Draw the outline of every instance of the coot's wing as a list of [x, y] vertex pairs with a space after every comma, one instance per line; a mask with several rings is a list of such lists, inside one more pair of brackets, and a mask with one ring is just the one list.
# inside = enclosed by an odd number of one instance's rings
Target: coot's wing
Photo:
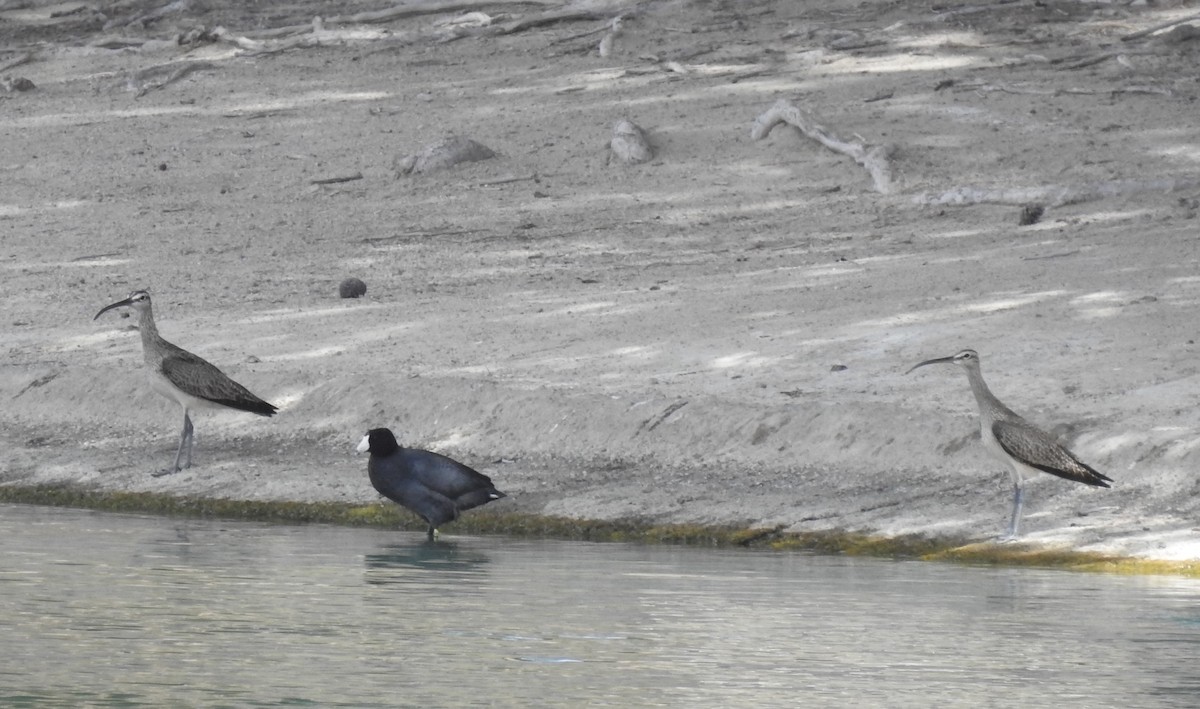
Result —
[[[496, 492], [492, 482], [489, 477], [469, 467], [441, 454], [417, 449], [404, 449], [401, 454], [409, 468], [412, 479], [429, 489], [456, 500], [477, 492]], [[485, 498], [473, 506], [494, 498]]]

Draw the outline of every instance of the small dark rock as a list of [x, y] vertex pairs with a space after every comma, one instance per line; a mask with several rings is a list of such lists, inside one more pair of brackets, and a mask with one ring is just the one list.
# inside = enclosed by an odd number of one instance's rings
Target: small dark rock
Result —
[[1019, 219], [1019, 226], [1025, 226], [1035, 224], [1040, 220], [1044, 213], [1044, 206], [1039, 204], [1030, 204], [1022, 207]]
[[342, 281], [339, 286], [339, 294], [341, 298], [358, 298], [364, 296], [367, 291], [366, 283], [359, 279], [351, 277]]
[[18, 91], [22, 92], [32, 90], [36, 88], [35, 84], [27, 78], [23, 77], [3, 77], [0, 81], [0, 87], [9, 92]]
[[844, 371], [848, 369], [847, 365], [837, 364], [833, 364], [830, 369], [831, 372], [835, 372]]

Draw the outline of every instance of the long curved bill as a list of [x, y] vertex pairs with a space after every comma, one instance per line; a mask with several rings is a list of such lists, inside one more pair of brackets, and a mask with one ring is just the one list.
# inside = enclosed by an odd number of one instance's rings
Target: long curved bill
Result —
[[947, 356], [923, 361], [915, 365], [904, 373], [906, 374], [910, 373], [916, 369], [931, 364], [946, 363], [950, 363], [954, 362], [955, 356]]
[[128, 306], [132, 304], [131, 298], [127, 298], [106, 306], [99, 311], [93, 319], [94, 320], [98, 319], [101, 315], [110, 310], [120, 307]]

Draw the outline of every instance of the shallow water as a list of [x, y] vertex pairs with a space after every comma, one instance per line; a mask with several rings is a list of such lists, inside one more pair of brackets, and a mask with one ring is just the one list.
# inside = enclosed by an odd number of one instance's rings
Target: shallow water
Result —
[[1200, 700], [1200, 582], [1166, 577], [1121, 577], [1039, 570], [981, 568], [768, 552], [457, 537], [430, 545], [417, 534], [343, 528], [174, 519], [0, 504], [0, 706], [456, 707], [460, 706], [883, 707], [1195, 707]]

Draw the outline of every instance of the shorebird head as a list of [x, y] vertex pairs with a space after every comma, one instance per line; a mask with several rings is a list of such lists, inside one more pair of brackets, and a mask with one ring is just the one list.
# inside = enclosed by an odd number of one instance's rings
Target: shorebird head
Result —
[[356, 448], [356, 453], [370, 452], [374, 455], [387, 456], [398, 450], [399, 446], [393, 433], [388, 428], [376, 428], [368, 431], [363, 437]]
[[103, 314], [108, 311], [120, 307], [131, 307], [140, 314], [150, 309], [151, 305], [151, 300], [149, 292], [145, 290], [135, 290], [126, 298], [108, 305], [101, 309], [93, 319], [96, 320]]
[[920, 362], [909, 369], [906, 374], [918, 368], [926, 365], [944, 363], [950, 363], [955, 364], [965, 369], [979, 368], [979, 356], [977, 352], [971, 349], [965, 349], [951, 356], [936, 358]]

